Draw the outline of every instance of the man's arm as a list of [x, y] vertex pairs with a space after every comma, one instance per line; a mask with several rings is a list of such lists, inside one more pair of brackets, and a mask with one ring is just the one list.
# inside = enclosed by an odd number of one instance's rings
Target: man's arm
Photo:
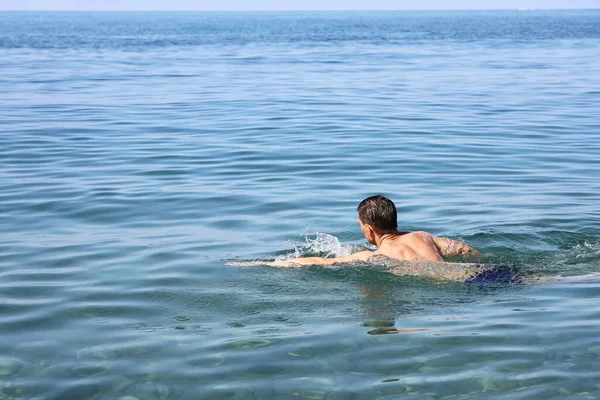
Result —
[[330, 265], [340, 263], [344, 263], [356, 261], [365, 261], [374, 255], [376, 255], [376, 252], [370, 251], [362, 251], [345, 257], [331, 258], [312, 257], [298, 258], [286, 260], [269, 262], [269, 261], [226, 262], [227, 265], [240, 266], [261, 266], [266, 265], [278, 267], [297, 267], [315, 265]]
[[316, 265], [330, 265], [342, 263], [346, 263], [356, 261], [365, 261], [377, 253], [371, 251], [363, 251], [344, 257], [330, 258], [312, 257], [298, 258], [280, 261], [276, 261], [268, 264], [277, 267], [292, 267]]
[[447, 238], [442, 238], [431, 235], [435, 244], [439, 251], [439, 252], [442, 257], [451, 257], [471, 255], [478, 255], [479, 253], [476, 249], [470, 246], [463, 242]]

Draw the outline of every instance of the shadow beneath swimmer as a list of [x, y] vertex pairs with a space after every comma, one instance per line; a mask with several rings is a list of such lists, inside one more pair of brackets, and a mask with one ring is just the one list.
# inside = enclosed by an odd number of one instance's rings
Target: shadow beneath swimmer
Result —
[[428, 329], [424, 328], [401, 329], [389, 328], [387, 329], [383, 328], [379, 328], [366, 332], [370, 335], [386, 335], [393, 334], [406, 333], [410, 333], [428, 331]]

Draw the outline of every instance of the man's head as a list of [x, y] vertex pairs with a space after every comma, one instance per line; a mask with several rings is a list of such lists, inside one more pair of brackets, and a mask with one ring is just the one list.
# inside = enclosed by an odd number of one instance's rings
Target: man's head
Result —
[[374, 243], [375, 239], [375, 235], [381, 236], [388, 233], [395, 233], [397, 230], [397, 213], [396, 208], [393, 202], [384, 196], [377, 195], [366, 198], [362, 201], [357, 208], [359, 221], [361, 224], [361, 228], [366, 238], [370, 243]]

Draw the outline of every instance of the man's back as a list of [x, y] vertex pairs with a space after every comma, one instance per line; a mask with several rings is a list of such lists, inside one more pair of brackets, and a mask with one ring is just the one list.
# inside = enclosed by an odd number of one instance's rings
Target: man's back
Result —
[[395, 237], [389, 237], [389, 239], [384, 239], [379, 248], [375, 253], [399, 260], [416, 261], [444, 261], [436, 244], [432, 235], [426, 232], [413, 232], [409, 233], [405, 233]]

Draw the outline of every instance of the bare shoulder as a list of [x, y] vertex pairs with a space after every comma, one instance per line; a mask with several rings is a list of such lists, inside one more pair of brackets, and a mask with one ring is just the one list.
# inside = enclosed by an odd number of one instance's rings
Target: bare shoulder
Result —
[[449, 244], [451, 240], [447, 238], [438, 237], [429, 233], [430, 232], [423, 231], [414, 232], [414, 234], [422, 241], [426, 242], [426, 243], [434, 245], [439, 248], [442, 247], [447, 247]]
[[432, 243], [436, 237], [431, 234], [425, 231], [416, 231], [405, 235], [414, 240], [423, 241], [424, 241], [428, 243]]
[[433, 237], [433, 235], [428, 232], [424, 231], [415, 231], [410, 233], [416, 234], [420, 236], [427, 237]]
[[476, 255], [480, 253], [474, 248], [463, 242], [456, 240], [444, 237], [438, 237], [431, 235], [433, 241], [439, 250], [441, 255], [444, 257], [450, 257], [468, 255]]

